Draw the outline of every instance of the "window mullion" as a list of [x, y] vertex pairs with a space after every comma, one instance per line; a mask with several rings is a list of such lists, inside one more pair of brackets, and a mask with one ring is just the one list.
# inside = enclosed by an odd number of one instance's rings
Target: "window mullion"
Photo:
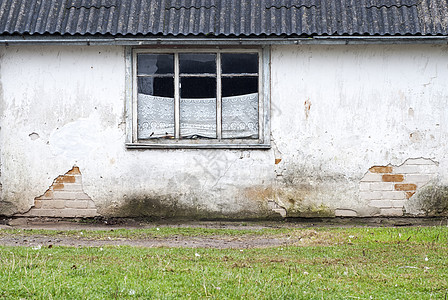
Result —
[[180, 134], [180, 90], [179, 69], [179, 54], [175, 52], [174, 57], [174, 99], [175, 103], [174, 107], [175, 111], [174, 110], [175, 126], [175, 138], [179, 140]]
[[217, 89], [216, 95], [217, 101], [217, 106], [216, 104], [217, 114], [217, 137], [219, 141], [222, 139], [222, 109], [221, 88], [221, 53], [218, 52], [216, 57], [217, 71], [217, 85], [216, 83]]

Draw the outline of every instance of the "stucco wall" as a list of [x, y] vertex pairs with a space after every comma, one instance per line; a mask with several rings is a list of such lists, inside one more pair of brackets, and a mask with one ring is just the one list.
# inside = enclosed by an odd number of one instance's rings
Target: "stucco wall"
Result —
[[1, 116], [1, 170], [2, 198], [0, 204], [0, 214], [48, 215], [53, 216], [166, 216], [221, 217], [328, 216], [340, 215], [355, 216], [418, 214], [444, 214], [448, 208], [447, 186], [448, 84], [448, 46], [319, 46], [274, 46], [271, 53], [271, 123], [272, 149], [265, 150], [126, 150], [125, 145], [125, 61], [123, 47], [26, 46], [0, 48]]

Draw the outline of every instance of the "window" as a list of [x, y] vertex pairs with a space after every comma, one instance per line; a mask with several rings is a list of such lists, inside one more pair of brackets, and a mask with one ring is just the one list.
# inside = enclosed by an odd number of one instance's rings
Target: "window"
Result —
[[268, 77], [269, 73], [268, 54], [267, 50], [255, 49], [236, 50], [232, 49], [208, 50], [201, 49], [169, 50], [134, 49], [127, 57], [130, 68], [132, 87], [128, 101], [128, 111], [133, 111], [130, 117], [132, 126], [127, 147], [133, 148], [269, 148], [269, 97]]

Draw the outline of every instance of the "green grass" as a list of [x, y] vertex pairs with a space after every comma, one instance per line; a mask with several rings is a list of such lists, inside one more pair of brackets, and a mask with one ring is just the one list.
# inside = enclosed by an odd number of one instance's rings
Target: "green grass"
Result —
[[100, 299], [127, 298], [146, 299], [150, 298], [165, 299], [179, 298], [194, 299], [212, 298], [219, 299], [426, 299], [445, 299], [448, 294], [448, 227], [412, 227], [408, 228], [332, 228], [306, 229], [282, 228], [277, 229], [241, 230], [190, 228], [172, 228], [102, 231], [68, 231], [46, 231], [0, 230], [0, 236], [4, 237], [36, 234], [47, 235], [63, 234], [83, 238], [131, 238], [187, 236], [242, 237], [290, 237], [295, 241], [291, 246], [257, 249], [199, 249], [177, 248], [99, 247], [58, 247], [35, 249], [31, 247], [0, 247], [0, 299]]

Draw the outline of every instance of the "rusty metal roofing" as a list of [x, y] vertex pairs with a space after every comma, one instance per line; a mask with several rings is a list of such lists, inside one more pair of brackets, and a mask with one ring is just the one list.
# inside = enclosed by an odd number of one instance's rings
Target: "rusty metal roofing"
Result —
[[219, 36], [300, 36], [329, 35], [333, 36], [356, 35], [448, 35], [448, 0], [0, 0], [0, 34], [24, 34], [39, 35], [43, 34], [82, 35], [94, 34], [101, 35], [116, 35], [177, 36], [182, 35]]

